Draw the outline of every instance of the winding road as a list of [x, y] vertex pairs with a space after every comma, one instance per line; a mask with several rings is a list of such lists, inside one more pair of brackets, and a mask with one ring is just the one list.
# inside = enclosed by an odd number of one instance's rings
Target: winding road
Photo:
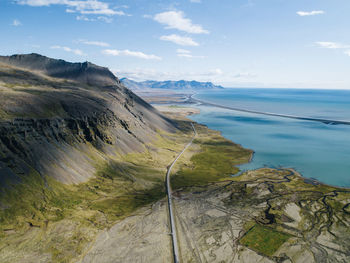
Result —
[[173, 167], [177, 161], [186, 150], [192, 143], [197, 133], [193, 124], [192, 122], [191, 124], [192, 128], [194, 132], [194, 135], [191, 140], [185, 147], [168, 168], [166, 176], [166, 187], [168, 195], [168, 202], [169, 214], [171, 231], [172, 241], [173, 253], [174, 259], [174, 263], [179, 263], [179, 249], [178, 245], [176, 227], [175, 223], [173, 206], [172, 201], [172, 194], [170, 180], [170, 174]]

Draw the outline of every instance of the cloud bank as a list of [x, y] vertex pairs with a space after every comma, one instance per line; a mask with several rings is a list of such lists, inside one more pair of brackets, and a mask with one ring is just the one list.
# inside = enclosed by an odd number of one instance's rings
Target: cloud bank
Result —
[[173, 42], [174, 43], [178, 45], [185, 46], [199, 46], [199, 44], [192, 39], [193, 38], [181, 36], [174, 34], [171, 35], [165, 35], [160, 37], [160, 40]]
[[138, 51], [131, 51], [127, 49], [125, 50], [110, 49], [106, 49], [101, 52], [106, 55], [117, 56], [121, 56], [134, 57], [142, 59], [151, 60], [162, 60], [162, 58], [158, 56], [151, 54], [151, 55]]
[[321, 15], [326, 13], [322, 10], [315, 10], [313, 11], [299, 11], [296, 13], [300, 16], [308, 16]]
[[191, 20], [185, 17], [184, 13], [181, 11], [169, 11], [167, 12], [159, 13], [154, 16], [153, 19], [159, 23], [165, 25], [166, 30], [167, 29], [176, 29], [185, 32], [193, 34], [209, 34], [209, 31], [204, 29], [201, 25], [193, 24]]

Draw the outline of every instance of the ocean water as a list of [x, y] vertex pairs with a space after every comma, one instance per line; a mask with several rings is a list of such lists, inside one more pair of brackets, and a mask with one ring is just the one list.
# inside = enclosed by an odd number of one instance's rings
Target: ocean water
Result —
[[[244, 170], [265, 167], [283, 167], [294, 168], [304, 176], [309, 178], [313, 178], [328, 184], [345, 187], [350, 187], [350, 125], [332, 125], [319, 122], [293, 119], [240, 112], [209, 106], [198, 105], [197, 107], [201, 110], [201, 114], [190, 116], [193, 120], [207, 125], [211, 128], [221, 131], [225, 137], [255, 151], [254, 157], [251, 162], [240, 167]], [[195, 98], [225, 106], [274, 113], [337, 120], [350, 120], [350, 91], [332, 90], [302, 90], [268, 89], [231, 89], [222, 91], [196, 93]]]

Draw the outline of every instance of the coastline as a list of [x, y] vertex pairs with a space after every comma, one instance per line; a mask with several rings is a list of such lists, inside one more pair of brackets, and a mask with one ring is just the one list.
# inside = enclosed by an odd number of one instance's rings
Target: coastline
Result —
[[[200, 110], [193, 104], [193, 96], [196, 94], [189, 94], [186, 100], [181, 104], [177, 102], [168, 101], [168, 105], [169, 104], [177, 105], [176, 111], [173, 110], [171, 105], [154, 106], [159, 110], [164, 111], [167, 109], [169, 109], [171, 113], [178, 114], [184, 116], [188, 116], [200, 114]], [[316, 186], [321, 185], [338, 189], [349, 190], [350, 187], [340, 186], [325, 183], [315, 178], [303, 176], [296, 168], [286, 167], [281, 167], [280, 169], [292, 171], [296, 175], [303, 179], [305, 183]], [[244, 147], [243, 145], [236, 142], [228, 138], [223, 135], [222, 131], [209, 127], [207, 128], [215, 130], [219, 132], [221, 136], [235, 144], [252, 151], [248, 162], [241, 165], [244, 165], [252, 162], [254, 157], [255, 151], [254, 149]], [[261, 169], [267, 168], [272, 169], [277, 169], [270, 167], [261, 167], [256, 169], [252, 169], [240, 170], [237, 174], [233, 174], [234, 177], [242, 175], [244, 172], [253, 171], [257, 171]], [[223, 108], [219, 105], [214, 105], [210, 105], [208, 106]], [[207, 125], [200, 123], [202, 125], [208, 126]]]

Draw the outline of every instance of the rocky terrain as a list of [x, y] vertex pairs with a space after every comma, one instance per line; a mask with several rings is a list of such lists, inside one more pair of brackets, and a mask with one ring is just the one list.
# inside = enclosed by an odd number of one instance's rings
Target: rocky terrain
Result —
[[350, 222], [347, 208], [350, 201], [350, 191], [320, 185], [315, 186], [305, 183], [303, 179], [293, 171], [285, 170], [262, 169], [255, 171], [248, 172], [229, 182], [218, 183], [205, 187], [197, 187], [186, 193], [178, 192], [178, 198], [176, 204], [178, 214], [177, 221], [180, 228], [180, 240], [182, 257], [184, 262], [308, 262], [346, 262], [350, 261], [349, 244], [349, 228]]
[[204, 90], [212, 90], [223, 89], [223, 87], [218, 85], [214, 85], [213, 83], [209, 82], [187, 81], [183, 80], [177, 81], [147, 81], [139, 82], [131, 80], [126, 78], [122, 78], [121, 81], [123, 83], [131, 89], [136, 92], [137, 92], [143, 91], [151, 89], [166, 90], [187, 91]]

